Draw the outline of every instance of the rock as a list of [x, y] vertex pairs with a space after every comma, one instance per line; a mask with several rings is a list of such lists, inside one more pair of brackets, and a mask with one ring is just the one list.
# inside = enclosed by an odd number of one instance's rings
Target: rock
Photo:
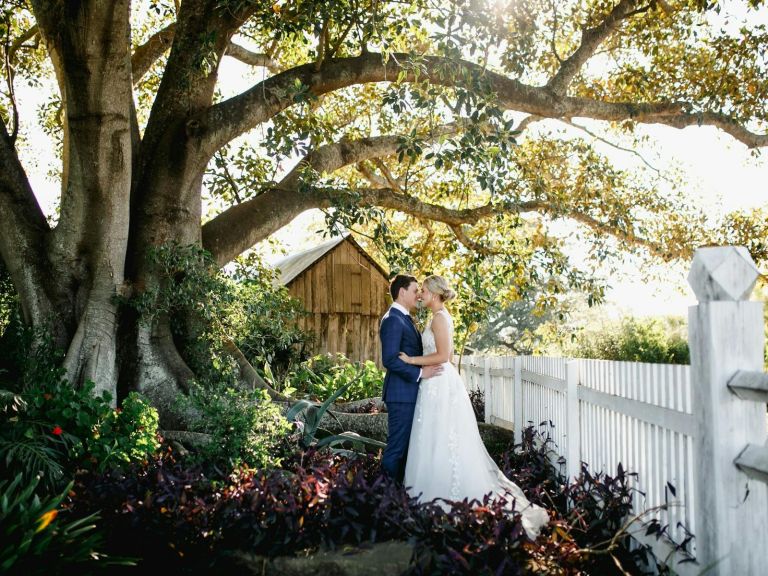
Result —
[[322, 551], [303, 557], [280, 557], [272, 559], [242, 551], [236, 551], [230, 554], [224, 562], [227, 566], [217, 566], [217, 572], [222, 573], [222, 569], [231, 574], [269, 576], [273, 575], [290, 576], [382, 576], [402, 574], [409, 565], [413, 550], [408, 543], [393, 541], [358, 547], [349, 547], [333, 551]]
[[478, 425], [481, 436], [486, 444], [490, 442], [496, 443], [511, 444], [514, 440], [514, 432], [508, 428], [498, 426], [481, 422], [479, 422]]
[[490, 455], [496, 457], [506, 450], [510, 450], [514, 444], [514, 434], [512, 430], [491, 424], [480, 422], [478, 424], [481, 437]]

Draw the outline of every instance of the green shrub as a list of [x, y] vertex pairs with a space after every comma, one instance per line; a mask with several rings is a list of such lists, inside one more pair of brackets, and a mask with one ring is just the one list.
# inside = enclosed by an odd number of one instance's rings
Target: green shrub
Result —
[[112, 409], [109, 394], [105, 392], [100, 396], [94, 396], [94, 384], [88, 381], [81, 389], [74, 389], [65, 380], [47, 385], [28, 389], [20, 395], [26, 405], [17, 415], [0, 425], [0, 457], [4, 459], [8, 473], [21, 472], [27, 481], [39, 474], [43, 477], [44, 485], [52, 489], [57, 487], [64, 478], [79, 468], [94, 468], [101, 471], [147, 458], [158, 449], [158, 412], [136, 393], [131, 393], [120, 408]]
[[384, 374], [372, 361], [358, 362], [352, 363], [342, 354], [333, 355], [322, 354], [313, 357], [303, 363], [294, 371], [289, 374], [284, 381], [283, 390], [291, 392], [298, 396], [308, 396], [315, 399], [324, 400], [328, 398], [338, 390], [353, 382], [344, 392], [338, 401], [346, 402], [380, 396], [383, 384]]
[[272, 372], [281, 378], [302, 361], [306, 360], [313, 337], [298, 327], [298, 322], [306, 313], [301, 302], [290, 295], [287, 289], [277, 283], [277, 271], [264, 264], [254, 253], [249, 256], [238, 259], [229, 277], [233, 284], [234, 298], [225, 312], [230, 332], [234, 341], [254, 366], [269, 365]]
[[[157, 439], [158, 419], [157, 411], [135, 393], [128, 395], [121, 408], [112, 408], [110, 395], [106, 391], [97, 397], [94, 382], [86, 382], [79, 388], [73, 387], [64, 377], [64, 372], [60, 365], [61, 354], [53, 348], [50, 339], [40, 336], [35, 347], [20, 360], [23, 370], [20, 382], [15, 382], [16, 390], [6, 391], [1, 409], [13, 415], [0, 421], [0, 458], [5, 464], [2, 477], [8, 479], [20, 472], [27, 483], [40, 474], [42, 478], [42, 486], [50, 490], [57, 490], [66, 477], [79, 468], [94, 468], [100, 470], [147, 458], [160, 446]], [[20, 340], [33, 338], [28, 331]]]
[[42, 574], [85, 573], [98, 567], [110, 564], [131, 565], [129, 560], [111, 560], [99, 550], [102, 546], [103, 538], [95, 529], [94, 521], [98, 519], [97, 513], [82, 518], [66, 521], [67, 511], [59, 508], [72, 486], [72, 482], [58, 495], [40, 498], [36, 492], [39, 477], [27, 483], [19, 473], [13, 480], [0, 482], [0, 521], [3, 537], [0, 541], [0, 571], [4, 574]]
[[55, 488], [64, 476], [62, 463], [64, 456], [51, 435], [47, 434], [44, 425], [42, 429], [36, 429], [34, 421], [29, 420], [23, 421], [28, 405], [21, 395], [7, 390], [0, 390], [0, 411], [3, 415], [0, 425], [0, 460], [5, 464], [0, 479], [10, 479], [18, 474], [22, 475], [27, 482], [31, 482], [37, 476], [44, 481], [44, 486]]
[[280, 465], [279, 448], [292, 427], [282, 415], [279, 406], [272, 403], [267, 393], [262, 390], [245, 391], [222, 385], [214, 386], [197, 384], [192, 386], [188, 397], [182, 401], [201, 414], [193, 431], [208, 434], [212, 437], [212, 441], [199, 448], [195, 457], [202, 463], [213, 466], [226, 473], [239, 467], [256, 468], [270, 468]]
[[88, 451], [98, 464], [97, 468], [101, 471], [108, 467], [120, 466], [135, 461], [144, 461], [159, 449], [158, 435], [159, 417], [156, 409], [137, 393], [131, 392], [123, 401], [120, 408], [108, 411], [103, 419], [94, 429], [93, 437], [88, 441]]
[[686, 335], [683, 320], [671, 318], [664, 320], [653, 318], [646, 319], [624, 318], [620, 322], [586, 330], [577, 337], [574, 344], [567, 352], [568, 356], [621, 361], [628, 361], [656, 363], [688, 364], [690, 359]]
[[122, 304], [134, 310], [146, 322], [153, 322], [161, 313], [170, 317], [175, 340], [179, 343], [185, 360], [201, 382], [227, 382], [235, 386], [239, 373], [237, 364], [224, 349], [223, 341], [231, 339], [254, 366], [260, 367], [268, 364], [271, 370], [282, 377], [291, 367], [306, 358], [311, 336], [298, 328], [298, 321], [305, 312], [300, 302], [289, 295], [287, 289], [277, 284], [275, 270], [265, 265], [256, 254], [238, 258], [227, 271], [220, 270], [210, 254], [199, 246], [170, 243], [152, 249], [147, 255], [148, 262], [157, 269], [161, 281], [156, 285], [129, 299], [120, 299]]

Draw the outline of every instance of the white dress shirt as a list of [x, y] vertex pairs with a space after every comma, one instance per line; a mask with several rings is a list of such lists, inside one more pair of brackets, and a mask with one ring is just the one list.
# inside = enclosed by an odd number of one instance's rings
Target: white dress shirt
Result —
[[396, 309], [408, 316], [410, 316], [410, 312], [403, 306], [397, 302], [393, 302], [392, 306], [391, 307]]

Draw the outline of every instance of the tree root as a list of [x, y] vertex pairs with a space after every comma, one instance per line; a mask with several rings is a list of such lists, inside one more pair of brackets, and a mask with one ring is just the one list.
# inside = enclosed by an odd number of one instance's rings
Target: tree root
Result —
[[290, 401], [290, 398], [282, 394], [273, 388], [262, 378], [237, 346], [232, 339], [225, 337], [223, 340], [224, 349], [235, 359], [240, 369], [241, 381], [250, 389], [263, 389], [267, 391], [272, 400], [286, 401]]

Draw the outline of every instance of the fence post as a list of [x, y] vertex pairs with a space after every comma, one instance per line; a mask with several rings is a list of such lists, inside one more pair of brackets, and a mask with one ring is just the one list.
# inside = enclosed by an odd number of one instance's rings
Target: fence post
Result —
[[483, 371], [484, 395], [485, 417], [485, 423], [491, 423], [491, 420], [493, 408], [492, 383], [490, 369], [490, 356], [483, 356]]
[[523, 439], [523, 430], [525, 426], [524, 419], [522, 379], [522, 358], [516, 355], [513, 359], [514, 380], [513, 385], [513, 412], [514, 442], [519, 445]]
[[580, 408], [578, 394], [578, 386], [580, 378], [581, 362], [577, 360], [566, 361], [566, 382], [567, 386], [566, 397], [566, 461], [567, 481], [571, 481], [580, 474], [581, 455], [580, 434]]
[[697, 562], [712, 575], [761, 574], [766, 571], [766, 539], [768, 532], [768, 485], [751, 479], [734, 465], [734, 461], [749, 442], [766, 439], [766, 404], [740, 399], [728, 389], [727, 383], [738, 370], [763, 371], [763, 303], [747, 301], [759, 273], [746, 249], [742, 247], [709, 247], [696, 250], [688, 278], [699, 303], [689, 308], [689, 340], [693, 389], [693, 411], [697, 424], [694, 450], [696, 525], [691, 528], [695, 536]]

